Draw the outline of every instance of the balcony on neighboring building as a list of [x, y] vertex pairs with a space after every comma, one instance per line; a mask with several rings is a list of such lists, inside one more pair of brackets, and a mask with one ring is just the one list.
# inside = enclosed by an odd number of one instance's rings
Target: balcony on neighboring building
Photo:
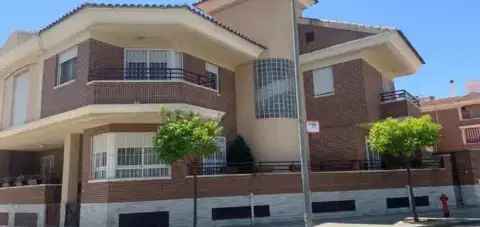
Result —
[[475, 125], [480, 124], [480, 105], [476, 104], [472, 105], [470, 105], [461, 107], [460, 110], [461, 120], [460, 125], [462, 126]]
[[480, 127], [472, 127], [467, 126], [467, 128], [461, 128], [464, 145], [467, 149], [476, 149], [480, 148]]
[[421, 115], [420, 104], [419, 100], [408, 92], [404, 90], [395, 90], [397, 91], [385, 92], [380, 94], [381, 107], [381, 117], [386, 118], [390, 117], [397, 118], [411, 116], [416, 117]]

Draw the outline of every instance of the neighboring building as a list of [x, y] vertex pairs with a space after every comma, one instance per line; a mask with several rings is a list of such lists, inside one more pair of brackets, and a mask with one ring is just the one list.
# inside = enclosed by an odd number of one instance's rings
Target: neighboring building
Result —
[[[84, 4], [37, 32], [15, 31], [0, 50], [0, 179], [5, 178], [0, 189], [0, 225], [40, 226], [44, 225], [123, 226], [151, 219], [164, 226], [192, 226], [192, 179], [185, 163], [166, 166], [153, 153], [152, 136], [162, 120], [157, 113], [160, 107], [199, 112], [203, 118], [221, 118], [225, 136], [218, 139], [219, 153], [203, 161], [217, 165], [198, 178], [199, 226], [216, 226], [250, 222], [250, 193], [254, 194], [256, 219], [260, 222], [302, 217], [303, 205], [300, 175], [297, 170], [299, 158], [299, 143], [298, 139], [290, 0], [204, 0], [194, 5], [203, 11], [187, 6]], [[395, 91], [393, 78], [414, 74], [424, 61], [399, 29], [306, 18], [299, 18], [303, 104], [307, 119], [320, 122], [321, 132], [307, 137], [312, 169], [310, 181], [315, 215], [380, 214], [396, 208], [407, 209], [408, 205], [404, 171], [386, 170], [377, 154], [368, 151], [367, 131], [373, 122], [389, 117], [420, 116], [419, 101], [405, 90]], [[445, 158], [441, 170], [421, 169], [413, 171], [415, 190], [421, 205], [436, 208], [441, 206], [438, 195], [442, 193], [454, 198], [449, 160]], [[236, 174], [225, 171], [225, 155], [229, 144], [239, 134], [246, 139], [263, 174]], [[297, 5], [299, 13], [314, 4], [316, 0], [299, 0]], [[269, 173], [276, 170], [275, 163], [288, 167], [281, 173]]]
[[440, 99], [436, 99], [432, 97], [421, 101], [421, 108], [422, 112], [430, 115], [433, 121], [439, 123], [442, 127], [440, 132], [441, 136], [440, 144], [437, 147], [433, 148], [435, 152], [442, 153], [449, 153], [453, 154], [452, 165], [455, 165], [457, 180], [456, 184], [461, 185], [464, 203], [478, 204], [478, 200], [473, 198], [467, 198], [473, 194], [478, 194], [480, 187], [478, 186], [480, 177], [480, 92], [471, 92], [463, 96], [456, 96], [454, 82], [450, 80], [451, 92], [452, 97]]

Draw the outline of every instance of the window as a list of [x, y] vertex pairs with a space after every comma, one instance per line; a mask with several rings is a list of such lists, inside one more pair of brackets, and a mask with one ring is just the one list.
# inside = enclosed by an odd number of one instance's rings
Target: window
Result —
[[71, 49], [60, 54], [59, 53], [58, 62], [58, 69], [57, 73], [56, 84], [57, 86], [71, 81], [75, 80], [76, 76], [77, 51], [77, 47], [75, 47]]
[[308, 44], [314, 41], [315, 39], [315, 35], [314, 31], [309, 32], [305, 33], [306, 40], [307, 44]]
[[125, 79], [132, 80], [162, 80], [183, 79], [183, 74], [182, 70], [183, 66], [183, 57], [182, 53], [175, 51], [165, 50], [138, 49], [134, 50], [125, 50]]
[[296, 105], [296, 99], [295, 78], [293, 72], [293, 62], [286, 59], [281, 59], [267, 59], [257, 60], [254, 64], [255, 113], [257, 119], [270, 118], [296, 118], [297, 114]]
[[[221, 220], [238, 219], [242, 219], [251, 218], [251, 207], [249, 206], [240, 206], [238, 207], [230, 207], [216, 208], [212, 208], [212, 220]], [[255, 205], [254, 208], [254, 214], [255, 218], [268, 217], [270, 216], [270, 212], [269, 205]]]
[[315, 97], [322, 96], [330, 95], [334, 94], [334, 87], [333, 72], [332, 67], [327, 67], [325, 68], [317, 69], [313, 71], [314, 93]]
[[365, 165], [365, 169], [372, 170], [377, 170], [381, 169], [381, 160], [380, 153], [378, 152], [372, 151], [370, 147], [370, 144], [368, 136], [365, 136], [366, 160]]
[[14, 92], [12, 112], [12, 126], [22, 125], [26, 123], [27, 117], [27, 112], [29, 91], [28, 86], [29, 88], [29, 76], [28, 72], [23, 74], [15, 77], [14, 80]]
[[169, 168], [161, 162], [158, 156], [155, 152], [153, 147], [138, 147], [134, 148], [117, 148], [117, 163], [115, 175], [116, 178], [130, 178], [149, 177], [153, 177], [170, 176]]
[[107, 175], [107, 155], [109, 139], [109, 135], [107, 134], [101, 134], [103, 135], [98, 135], [93, 137], [92, 142], [92, 179], [106, 179]]
[[341, 201], [337, 201], [317, 202], [313, 202], [312, 205], [312, 212], [315, 213], [339, 212], [342, 211], [355, 211], [356, 209], [355, 200], [345, 200]]
[[170, 166], [161, 162], [153, 147], [153, 142], [154, 133], [108, 133], [99, 135], [93, 137], [92, 154], [92, 179], [117, 179], [140, 178], [163, 177], [169, 177], [171, 173]]
[[209, 175], [222, 174], [225, 172], [226, 162], [226, 138], [224, 137], [217, 137], [216, 140], [217, 148], [217, 152], [211, 156], [209, 157], [204, 157], [203, 160], [203, 174], [205, 175]]
[[478, 109], [474, 109], [470, 110], [470, 118], [480, 118], [480, 110]]
[[206, 72], [206, 76], [208, 80], [207, 84], [205, 84], [205, 86], [210, 87], [214, 89], [219, 90], [219, 71], [218, 66], [213, 65], [208, 63], [207, 62], [205, 68]]
[[47, 156], [41, 157], [40, 163], [41, 173], [43, 179], [47, 179], [51, 174], [54, 168], [54, 164], [55, 156], [53, 155], [49, 155]]
[[[406, 208], [410, 207], [409, 197], [398, 197], [396, 198], [387, 198], [386, 200], [388, 209], [402, 208]], [[429, 206], [429, 200], [428, 196], [418, 196], [420, 197], [415, 197], [415, 205], [420, 207], [421, 206]]]

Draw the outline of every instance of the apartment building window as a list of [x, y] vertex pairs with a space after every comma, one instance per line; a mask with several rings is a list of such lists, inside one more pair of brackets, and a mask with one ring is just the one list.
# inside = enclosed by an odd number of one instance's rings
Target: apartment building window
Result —
[[109, 135], [107, 134], [101, 134], [103, 135], [98, 135], [92, 138], [92, 179], [105, 179], [107, 176], [107, 157], [109, 142]]
[[119, 179], [140, 178], [163, 177], [170, 177], [171, 171], [170, 166], [161, 162], [153, 147], [153, 141], [154, 133], [108, 133], [99, 135], [93, 137], [92, 154], [92, 179]]
[[183, 79], [183, 74], [182, 70], [183, 66], [183, 56], [181, 52], [169, 50], [141, 49], [131, 49], [125, 51], [125, 79], [134, 80], [170, 80]]
[[334, 87], [333, 72], [332, 67], [324, 67], [326, 68], [317, 69], [313, 71], [314, 93], [315, 97], [325, 96], [334, 94]]
[[12, 108], [12, 126], [16, 126], [25, 124], [27, 119], [27, 112], [29, 91], [28, 86], [29, 88], [29, 76], [28, 72], [14, 77], [13, 107]]
[[206, 85], [214, 89], [219, 90], [219, 70], [218, 66], [208, 63], [206, 63], [205, 68], [205, 74], [209, 81], [209, 84]]
[[226, 164], [226, 138], [224, 137], [217, 137], [215, 141], [217, 145], [217, 152], [212, 155], [212, 156], [203, 158], [203, 174], [206, 175], [210, 175], [223, 174], [225, 170]]
[[74, 47], [58, 55], [58, 62], [56, 84], [57, 86], [72, 81], [74, 81], [76, 77], [77, 53], [78, 52], [77, 47]]
[[276, 59], [267, 59], [257, 60], [254, 65], [254, 81], [255, 103], [255, 113], [257, 119], [270, 118], [296, 118], [297, 114], [296, 108], [295, 81], [293, 70], [293, 62], [287, 59], [274, 58]]
[[40, 161], [41, 175], [43, 179], [48, 179], [51, 175], [53, 171], [54, 167], [55, 156], [53, 155], [49, 155], [47, 156], [41, 157]]
[[480, 109], [473, 109], [471, 110], [470, 111], [470, 118], [480, 118]]

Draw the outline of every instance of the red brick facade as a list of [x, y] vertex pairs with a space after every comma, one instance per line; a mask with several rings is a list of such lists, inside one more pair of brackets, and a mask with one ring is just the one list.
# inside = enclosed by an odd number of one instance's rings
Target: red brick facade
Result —
[[358, 124], [372, 122], [380, 119], [380, 98], [382, 79], [381, 74], [372, 67], [362, 60], [355, 60], [331, 66], [333, 67], [334, 89], [334, 94], [329, 96], [319, 97], [314, 97], [313, 86], [313, 71], [304, 72], [304, 82], [306, 111], [307, 119], [319, 121], [321, 129], [321, 133], [309, 135], [310, 154], [312, 162], [328, 159], [359, 160], [364, 159], [365, 143], [365, 137], [369, 130], [358, 127]]
[[[373, 35], [375, 34], [370, 33], [348, 30], [334, 28], [324, 27], [318, 25], [312, 24], [298, 24], [299, 34], [300, 54], [308, 53], [313, 51], [322, 49], [342, 43], [359, 39]], [[311, 42], [307, 42], [306, 33], [314, 32], [314, 40]]]
[[462, 150], [465, 148], [463, 144], [462, 133], [459, 128], [460, 124], [460, 120], [458, 115], [458, 111], [456, 108], [440, 110], [439, 111], [425, 112], [431, 116], [433, 121], [439, 123], [442, 127], [440, 131], [441, 136], [441, 140], [439, 145], [437, 149], [440, 151], [457, 151]]

